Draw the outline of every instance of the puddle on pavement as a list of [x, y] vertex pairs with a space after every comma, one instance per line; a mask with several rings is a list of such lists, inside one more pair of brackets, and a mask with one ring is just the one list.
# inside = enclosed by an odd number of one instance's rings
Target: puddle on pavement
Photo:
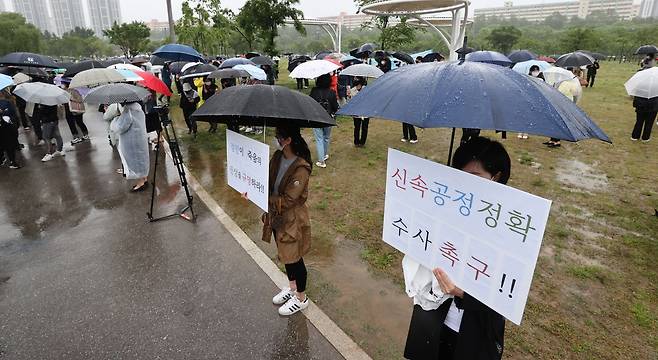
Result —
[[[404, 293], [403, 289], [392, 281], [368, 271], [368, 266], [361, 258], [362, 247], [357, 242], [347, 239], [336, 239], [327, 247], [316, 247], [305, 260], [309, 268], [310, 276], [309, 292], [313, 291], [321, 308], [368, 353], [375, 358], [400, 358], [406, 338], [413, 303]], [[248, 203], [226, 184], [224, 157], [216, 153], [202, 152], [190, 149], [185, 156], [188, 164], [199, 181], [247, 234], [271, 259], [277, 257], [274, 245], [260, 241], [261, 231], [260, 210]], [[372, 314], [385, 314], [385, 316], [376, 316]]]
[[608, 186], [608, 179], [605, 173], [597, 172], [593, 166], [574, 159], [570, 160], [561, 160], [556, 168], [556, 179], [565, 185], [589, 192], [597, 192], [606, 191]]

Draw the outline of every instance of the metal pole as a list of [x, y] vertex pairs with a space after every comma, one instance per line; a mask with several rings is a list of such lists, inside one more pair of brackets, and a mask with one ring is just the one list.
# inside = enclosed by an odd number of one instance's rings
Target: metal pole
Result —
[[454, 145], [455, 135], [456, 130], [453, 126], [452, 131], [451, 139], [450, 143], [449, 154], [447, 164], [447, 166], [451, 166], [453, 149]]
[[175, 25], [173, 17], [172, 5], [171, 0], [166, 0], [167, 8], [168, 12], [169, 30], [169, 34], [170, 40], [172, 43], [176, 43]]

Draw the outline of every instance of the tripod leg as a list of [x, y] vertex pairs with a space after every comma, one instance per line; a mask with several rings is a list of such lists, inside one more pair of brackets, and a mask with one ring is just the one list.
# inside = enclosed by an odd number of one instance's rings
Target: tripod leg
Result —
[[149, 219], [152, 220], [153, 218], [153, 209], [155, 200], [156, 182], [156, 178], [158, 165], [158, 161], [160, 154], [162, 145], [159, 140], [160, 140], [160, 132], [158, 132], [158, 142], [156, 146], [156, 151], [154, 168], [153, 175], [152, 183], [151, 196], [150, 209], [148, 215]]

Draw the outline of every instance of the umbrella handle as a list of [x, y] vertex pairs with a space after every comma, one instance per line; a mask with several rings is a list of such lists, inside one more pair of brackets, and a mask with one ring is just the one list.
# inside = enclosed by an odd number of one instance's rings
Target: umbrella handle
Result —
[[454, 144], [455, 134], [456, 130], [453, 126], [452, 130], [451, 141], [450, 140], [449, 154], [447, 164], [447, 166], [451, 166], [452, 156]]

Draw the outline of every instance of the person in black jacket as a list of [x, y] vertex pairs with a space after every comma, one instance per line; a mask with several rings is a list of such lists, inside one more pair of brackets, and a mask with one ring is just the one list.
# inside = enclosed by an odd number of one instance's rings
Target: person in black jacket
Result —
[[183, 92], [180, 98], [180, 103], [179, 105], [183, 111], [184, 119], [188, 128], [188, 134], [193, 134], [195, 137], [197, 133], [197, 125], [195, 120], [191, 118], [191, 114], [195, 111], [200, 100], [199, 94], [192, 87], [189, 83], [185, 82], [182, 87]]
[[8, 95], [4, 92], [0, 90], [0, 164], [4, 164], [6, 160], [8, 166], [12, 169], [18, 169], [20, 167], [16, 161], [15, 153], [19, 145], [18, 138], [18, 128], [20, 124], [19, 117], [15, 106], [10, 100]]
[[631, 135], [631, 140], [636, 141], [641, 138], [643, 142], [649, 142], [653, 125], [656, 119], [658, 112], [658, 97], [649, 98], [634, 97], [633, 104], [636, 110], [636, 122]]
[[[437, 268], [433, 271], [443, 293], [454, 297], [445, 301], [436, 310], [426, 311], [415, 304], [403, 357], [413, 360], [498, 360], [502, 358], [504, 342], [505, 318], [456, 286], [442, 269]], [[511, 168], [511, 159], [501, 143], [482, 137], [473, 137], [456, 150], [452, 163], [453, 167], [480, 177], [504, 184], [509, 180]]]
[[598, 60], [595, 60], [593, 64], [587, 66], [587, 77], [588, 87], [593, 87], [597, 73], [597, 72], [600, 67], [600, 63], [599, 65]]
[[[328, 112], [330, 116], [334, 117], [339, 107], [337, 99], [337, 94], [330, 88], [331, 82], [331, 75], [326, 74], [316, 78], [316, 86], [311, 91], [310, 96], [318, 102]], [[318, 157], [317, 166], [321, 168], [326, 168], [326, 161], [329, 157], [329, 148], [331, 132], [331, 127], [324, 127], [322, 128], [314, 128], [313, 130], [315, 138]]]

